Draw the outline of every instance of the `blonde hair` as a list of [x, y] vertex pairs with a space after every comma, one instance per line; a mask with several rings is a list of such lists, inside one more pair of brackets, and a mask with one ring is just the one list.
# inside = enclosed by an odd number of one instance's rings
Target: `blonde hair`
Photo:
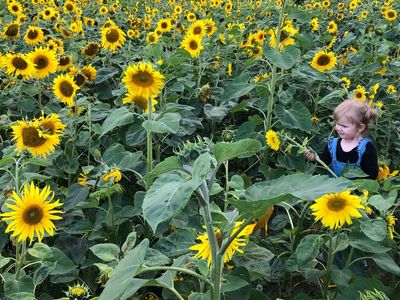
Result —
[[353, 99], [346, 99], [336, 107], [333, 114], [335, 121], [343, 118], [352, 123], [358, 126], [365, 125], [365, 129], [362, 132], [363, 135], [367, 134], [372, 123], [376, 117], [376, 112], [373, 108], [369, 106], [367, 102]]

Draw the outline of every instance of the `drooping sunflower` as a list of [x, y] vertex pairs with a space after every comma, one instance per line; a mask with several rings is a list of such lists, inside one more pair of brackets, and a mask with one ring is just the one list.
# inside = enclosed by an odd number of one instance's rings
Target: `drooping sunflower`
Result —
[[35, 72], [33, 75], [33, 77], [40, 79], [44, 78], [57, 71], [58, 62], [57, 61], [56, 55], [53, 50], [52, 52], [48, 48], [38, 47], [28, 54], [29, 59], [33, 62], [35, 68]]
[[117, 47], [122, 47], [125, 41], [125, 35], [126, 35], [119, 27], [115, 25], [110, 25], [112, 26], [104, 28], [101, 30], [102, 40], [102, 46], [107, 49], [110, 49], [111, 52], [115, 52]]
[[390, 240], [393, 240], [395, 231], [395, 226], [397, 219], [395, 216], [391, 215], [387, 215], [386, 218], [387, 224], [387, 228], [388, 236]]
[[40, 27], [31, 25], [31, 26], [28, 27], [26, 32], [23, 38], [25, 42], [29, 45], [35, 45], [44, 41], [44, 35], [43, 31]]
[[336, 64], [336, 57], [334, 53], [321, 50], [316, 53], [313, 58], [311, 63], [311, 67], [321, 72], [324, 72], [330, 70], [334, 68]]
[[90, 65], [82, 67], [81, 72], [86, 77], [88, 81], [94, 81], [96, 78], [97, 71], [96, 70], [93, 66]]
[[[139, 95], [131, 94], [132, 93], [127, 93], [123, 99], [122, 98], [123, 104], [132, 103], [136, 104], [134, 105], [136, 106], [143, 110], [143, 112], [147, 113], [148, 111], [148, 99], [145, 98]], [[153, 96], [151, 100], [152, 108], [152, 112], [156, 111], [155, 110], [155, 105], [159, 103], [158, 102]]]
[[116, 183], [122, 180], [122, 175], [119, 169], [115, 169], [107, 173], [102, 176], [103, 181], [107, 182], [108, 181], [111, 179], [112, 179], [112, 183]]
[[267, 145], [273, 150], [276, 151], [278, 151], [281, 143], [280, 139], [278, 135], [274, 130], [271, 129], [267, 131], [265, 135]]
[[190, 53], [191, 56], [195, 58], [196, 57], [198, 57], [200, 53], [203, 48], [201, 39], [199, 36], [191, 35], [187, 35], [183, 40], [181, 44], [181, 47]]
[[157, 96], [164, 85], [164, 76], [157, 71], [153, 69], [152, 64], [140, 62], [133, 66], [128, 66], [124, 72], [124, 76], [122, 80], [126, 87], [129, 93], [135, 95], [140, 96], [146, 99], [149, 97], [153, 97]]
[[9, 38], [15, 38], [19, 37], [20, 33], [20, 26], [18, 22], [17, 22], [14, 21], [7, 24], [3, 27], [2, 38], [8, 39]]
[[206, 27], [206, 32], [209, 37], [213, 35], [217, 28], [216, 29], [216, 25], [212, 18], [208, 19], [206, 19], [205, 18], [204, 23]]
[[20, 152], [25, 149], [29, 151], [33, 156], [40, 156], [45, 157], [49, 154], [55, 150], [55, 146], [58, 145], [60, 140], [58, 135], [45, 135], [39, 127], [39, 123], [38, 120], [31, 121], [27, 121], [19, 120], [16, 125], [11, 125], [13, 138], [16, 142], [17, 151]]
[[[228, 247], [224, 255], [224, 263], [229, 262], [233, 256], [236, 252], [243, 253], [243, 250], [239, 247], [244, 247], [248, 242], [249, 237], [253, 231], [253, 230], [256, 225], [256, 223], [246, 226], [236, 237]], [[200, 242], [192, 246], [189, 249], [197, 251], [196, 255], [193, 257], [207, 260], [209, 267], [211, 264], [212, 258], [211, 253], [211, 249], [207, 232], [202, 234], [198, 235], [197, 240]], [[239, 228], [244, 222], [235, 222], [235, 225], [229, 236], [233, 236]], [[222, 234], [220, 229], [216, 229], [215, 232], [218, 242], [221, 243], [222, 241]]]
[[93, 58], [98, 52], [100, 48], [100, 46], [98, 43], [94, 42], [89, 42], [82, 50], [83, 55], [84, 53], [85, 58]]
[[53, 84], [53, 91], [56, 97], [68, 106], [73, 107], [75, 106], [74, 99], [76, 92], [79, 88], [77, 84], [74, 81], [74, 77], [68, 74], [60, 74], [54, 79]]
[[2, 59], [2, 66], [6, 68], [5, 74], [10, 75], [21, 76], [25, 79], [29, 78], [35, 71], [34, 65], [27, 55], [18, 53], [16, 54], [7, 53]]
[[72, 65], [72, 56], [70, 55], [64, 55], [59, 57], [58, 62], [57, 70], [60, 71], [65, 71], [69, 69]]
[[316, 221], [321, 220], [323, 226], [333, 229], [341, 228], [345, 224], [352, 224], [352, 218], [359, 218], [363, 215], [356, 209], [363, 209], [364, 207], [361, 203], [361, 198], [355, 195], [351, 195], [349, 190], [340, 193], [336, 193], [326, 194], [319, 198], [315, 200], [314, 204], [310, 206]]
[[53, 221], [62, 219], [62, 217], [57, 215], [63, 212], [57, 209], [55, 209], [63, 205], [59, 200], [53, 202], [54, 192], [51, 191], [49, 186], [47, 186], [41, 190], [32, 182], [29, 184], [25, 184], [23, 190], [21, 197], [15, 192], [13, 192], [13, 204], [6, 203], [6, 205], [11, 211], [2, 213], [0, 215], [4, 221], [11, 221], [4, 232], [13, 232], [12, 236], [17, 237], [19, 242], [29, 239], [31, 245], [36, 235], [39, 242], [41, 242], [45, 234], [46, 233], [53, 237], [55, 228]]

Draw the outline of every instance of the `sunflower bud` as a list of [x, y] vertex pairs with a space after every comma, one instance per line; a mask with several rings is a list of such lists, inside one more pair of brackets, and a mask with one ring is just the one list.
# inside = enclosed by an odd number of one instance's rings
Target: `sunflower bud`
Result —
[[200, 88], [199, 95], [199, 99], [204, 102], [207, 102], [211, 95], [211, 89], [209, 84], [208, 83], [204, 85]]

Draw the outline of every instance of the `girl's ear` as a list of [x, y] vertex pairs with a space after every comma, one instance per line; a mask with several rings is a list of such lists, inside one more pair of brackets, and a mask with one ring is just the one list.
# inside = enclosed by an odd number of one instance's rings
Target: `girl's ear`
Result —
[[358, 130], [360, 133], [364, 131], [366, 127], [367, 126], [363, 123], [362, 122], [359, 126]]

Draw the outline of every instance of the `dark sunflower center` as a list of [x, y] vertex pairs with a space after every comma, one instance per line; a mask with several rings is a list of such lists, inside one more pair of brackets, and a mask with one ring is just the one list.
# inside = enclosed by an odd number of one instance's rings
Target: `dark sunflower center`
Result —
[[41, 207], [37, 205], [32, 205], [30, 206], [24, 210], [23, 215], [23, 219], [25, 223], [25, 224], [34, 225], [35, 225], [41, 222], [43, 215], [43, 211]]
[[54, 134], [56, 130], [56, 128], [55, 123], [50, 121], [51, 122], [47, 122], [43, 124], [42, 123], [41, 129], [44, 133], [49, 134]]
[[60, 84], [59, 88], [61, 93], [65, 96], [67, 97], [71, 97], [73, 95], [74, 89], [71, 83], [67, 81], [62, 81]]
[[17, 12], [19, 11], [19, 7], [17, 5], [13, 5], [12, 7], [12, 11]]
[[155, 37], [154, 36], [150, 36], [149, 38], [150, 42], [154, 42], [155, 41]]
[[147, 87], [152, 85], [154, 82], [154, 80], [152, 76], [147, 72], [138, 72], [137, 74], [133, 75], [132, 80], [134, 82], [138, 85], [143, 87]]
[[38, 147], [43, 145], [46, 141], [46, 139], [42, 137], [40, 137], [38, 132], [36, 128], [32, 127], [27, 127], [23, 129], [22, 134], [23, 143], [25, 146], [32, 147]]
[[328, 203], [328, 207], [330, 210], [337, 211], [341, 211], [346, 205], [346, 201], [344, 199], [338, 198], [332, 198], [334, 199], [330, 199]]
[[82, 70], [82, 74], [83, 72], [84, 76], [88, 77], [86, 78], [91, 81], [92, 79], [93, 81], [93, 77], [91, 72], [89, 71], [91, 70]]
[[96, 54], [98, 50], [98, 45], [96, 44], [89, 44], [85, 49], [84, 53], [88, 56], [92, 56]]
[[73, 6], [71, 4], [67, 4], [66, 7], [66, 8], [68, 11], [72, 11], [73, 10]]
[[31, 30], [29, 31], [27, 36], [28, 36], [29, 39], [33, 39], [32, 40], [37, 38], [39, 33], [38, 32], [36, 29]]
[[198, 43], [195, 41], [191, 41], [189, 44], [190, 49], [195, 50], [199, 49], [198, 48]]
[[43, 69], [47, 67], [49, 63], [48, 58], [46, 56], [40, 55], [39, 56], [35, 58], [34, 62], [36, 66], [37, 69]]
[[13, 24], [9, 26], [5, 32], [5, 35], [9, 37], [14, 37], [18, 35], [19, 31], [19, 26], [17, 24]]
[[361, 92], [357, 92], [355, 96], [357, 97], [355, 98], [362, 98], [363, 94]]
[[12, 64], [16, 69], [21, 70], [25, 70], [28, 66], [27, 62], [22, 58], [18, 57], [16, 57], [12, 59]]
[[119, 39], [119, 32], [115, 29], [111, 29], [107, 32], [106, 37], [106, 38], [109, 43], [114, 43], [118, 41]]
[[281, 42], [285, 41], [288, 37], [288, 36], [284, 30], [282, 30], [281, 33], [280, 38], [280, 42]]
[[74, 82], [79, 86], [81, 86], [85, 83], [86, 79], [86, 76], [82, 74], [76, 74], [74, 78]]
[[65, 56], [64, 56], [60, 58], [59, 61], [59, 65], [61, 66], [65, 66], [69, 65], [71, 61], [70, 58], [71, 57]]
[[395, 16], [393, 11], [389, 11], [388, 13], [387, 11], [387, 16], [390, 18], [394, 18], [394, 16]]
[[193, 29], [193, 33], [196, 35], [198, 35], [202, 33], [202, 28], [198, 26], [199, 27], [196, 27]]
[[133, 100], [135, 104], [136, 105], [143, 110], [145, 110], [147, 108], [147, 104], [148, 104], [146, 99], [142, 97], [138, 96]]
[[52, 13], [48, 10], [46, 10], [45, 13], [46, 16], [48, 16]]
[[161, 22], [161, 28], [165, 29], [169, 27], [168, 26], [167, 23], [163, 22], [162, 24]]
[[324, 66], [329, 64], [330, 63], [330, 59], [329, 56], [325, 55], [321, 55], [319, 58], [318, 56], [317, 63], [319, 66]]

